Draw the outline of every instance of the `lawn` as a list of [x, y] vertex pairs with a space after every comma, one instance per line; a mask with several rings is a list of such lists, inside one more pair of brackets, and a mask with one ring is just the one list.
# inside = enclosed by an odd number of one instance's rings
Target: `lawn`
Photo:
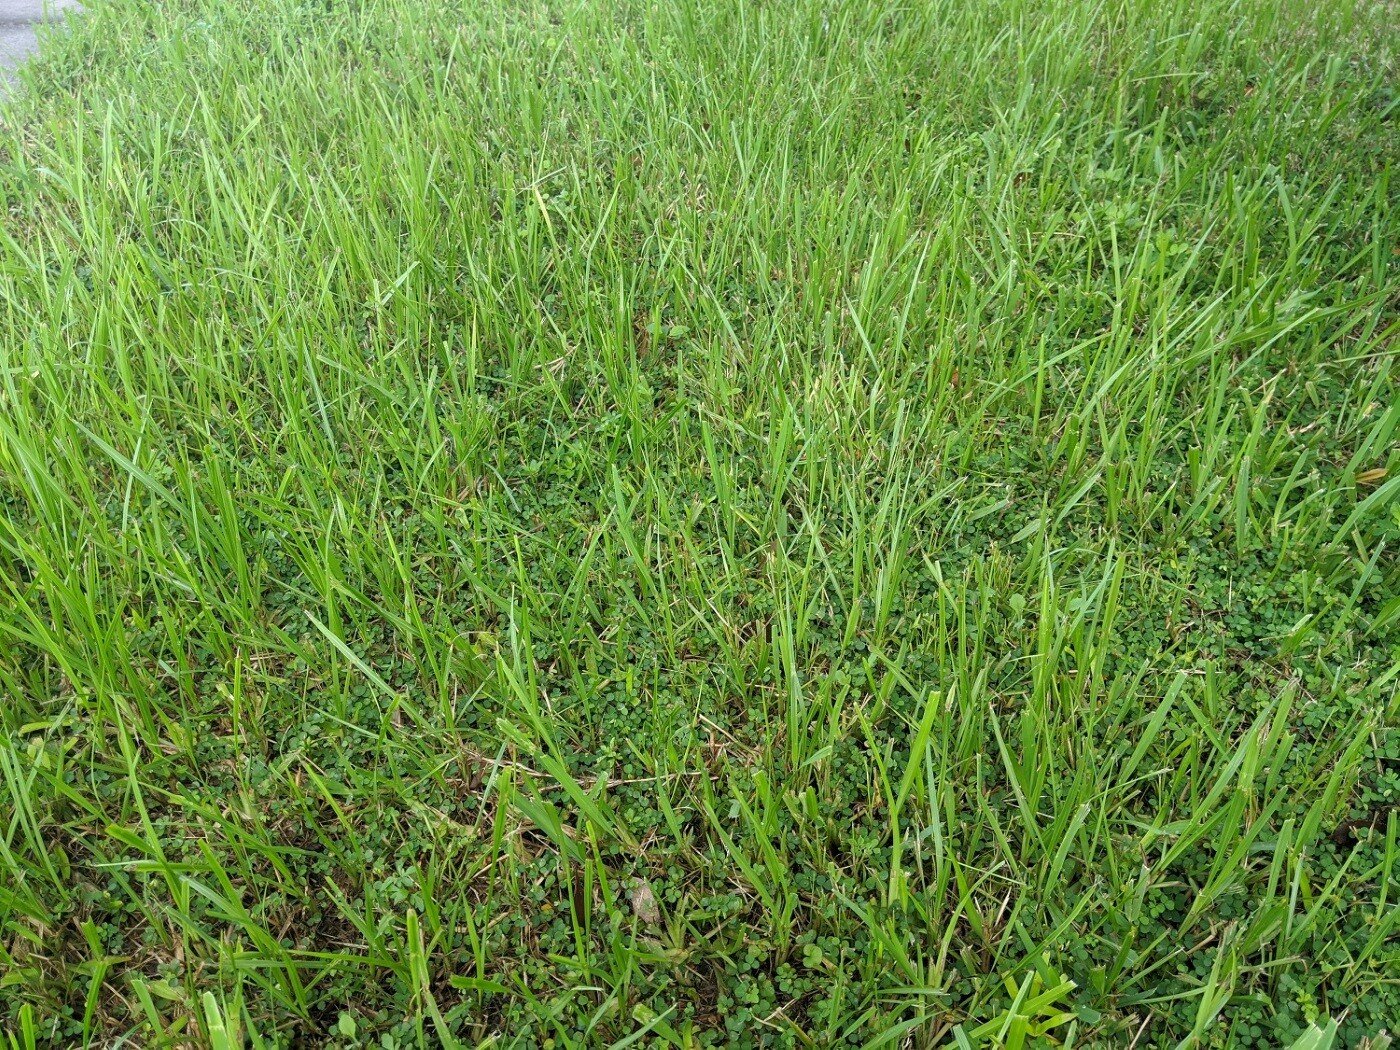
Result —
[[83, 20], [49, 41], [0, 111], [0, 1028], [15, 1050], [44, 1046], [523, 1046], [1382, 1047], [1400, 1012], [1400, 9], [1381, 0], [96, 0]]

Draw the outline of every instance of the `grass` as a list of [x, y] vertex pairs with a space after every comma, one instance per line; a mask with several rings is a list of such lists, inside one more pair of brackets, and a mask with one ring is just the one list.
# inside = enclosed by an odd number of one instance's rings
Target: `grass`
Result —
[[1392, 0], [947, 0], [894, 4], [863, 0], [94, 0], [85, 19], [47, 41], [0, 125], [0, 1026], [13, 1049], [48, 1045], [1249, 1047], [1381, 1046], [1400, 1012], [1400, 100]]

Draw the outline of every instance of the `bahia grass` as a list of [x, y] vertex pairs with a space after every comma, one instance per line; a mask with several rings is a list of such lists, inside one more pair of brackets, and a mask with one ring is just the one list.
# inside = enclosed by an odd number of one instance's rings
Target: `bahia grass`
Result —
[[1400, 85], [1394, 3], [1354, 0], [97, 0], [24, 71], [0, 118], [0, 1026], [10, 1046], [362, 1046], [1381, 1047], [1400, 1014]]

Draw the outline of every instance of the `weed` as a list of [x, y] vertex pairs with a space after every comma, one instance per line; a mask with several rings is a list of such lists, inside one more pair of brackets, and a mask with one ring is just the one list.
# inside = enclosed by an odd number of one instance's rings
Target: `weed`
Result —
[[1396, 397], [1400, 248], [1393, 9], [1374, 3], [789, 0], [308, 3], [300, 0], [97, 0], [22, 73], [0, 140], [0, 870], [0, 1027], [12, 1045], [137, 1045], [1176, 1046], [1379, 1045], [1400, 1012], [1400, 398]]

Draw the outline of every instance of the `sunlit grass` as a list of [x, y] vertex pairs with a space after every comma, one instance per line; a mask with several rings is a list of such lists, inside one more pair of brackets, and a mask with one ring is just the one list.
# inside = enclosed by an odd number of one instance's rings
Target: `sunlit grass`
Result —
[[0, 121], [0, 1026], [16, 1045], [564, 1045], [1209, 1046], [1357, 1045], [1400, 1018], [1400, 400], [1396, 393], [1400, 292], [1400, 111], [1393, 4], [1142, 0], [508, 2], [95, 0], [86, 19], [49, 43]]

